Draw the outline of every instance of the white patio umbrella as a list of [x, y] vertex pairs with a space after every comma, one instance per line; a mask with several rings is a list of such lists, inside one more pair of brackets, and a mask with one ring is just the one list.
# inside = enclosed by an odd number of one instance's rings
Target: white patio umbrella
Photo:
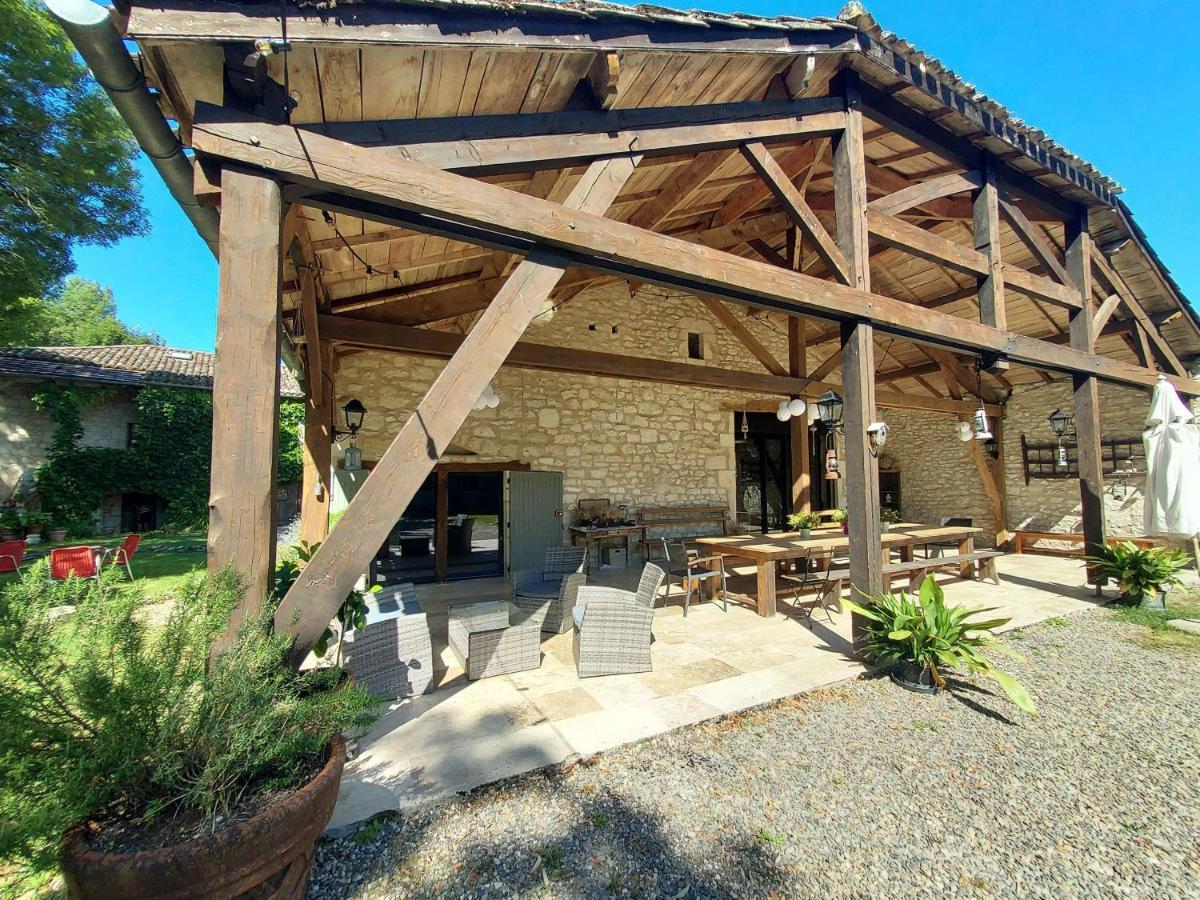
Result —
[[1200, 532], [1200, 427], [1192, 423], [1194, 416], [1163, 375], [1159, 375], [1146, 421], [1147, 429], [1143, 434], [1147, 465], [1146, 485], [1144, 499], [1144, 527], [1147, 535], [1195, 539]]

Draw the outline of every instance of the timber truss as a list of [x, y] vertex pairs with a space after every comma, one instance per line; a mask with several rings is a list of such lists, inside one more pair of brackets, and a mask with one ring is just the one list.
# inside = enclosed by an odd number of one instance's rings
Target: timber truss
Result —
[[[1199, 395], [1200, 388], [1088, 232], [1088, 210], [978, 149], [955, 139], [845, 69], [836, 75], [829, 95], [713, 105], [322, 124], [305, 128], [264, 121], [225, 107], [199, 104], [189, 128], [199, 158], [197, 195], [222, 205], [220, 360], [274, 358], [280, 285], [300, 296], [287, 333], [303, 358], [310, 401], [328, 422], [330, 343], [448, 359], [446, 365], [278, 610], [277, 625], [294, 629], [301, 652], [316, 640], [406, 505], [462, 426], [479, 394], [502, 365], [811, 398], [835, 386], [845, 397], [847, 502], [860, 539], [852, 544], [851, 581], [868, 591], [880, 584], [877, 473], [865, 436], [878, 404], [967, 416], [981, 401], [998, 401], [1014, 368], [1068, 376], [1074, 384], [1085, 529], [1093, 543], [1103, 538], [1097, 381], [1150, 388], [1163, 370], [1184, 394]], [[604, 279], [653, 285], [695, 296], [763, 367], [763, 372], [733, 371], [521, 342], [534, 317]], [[324, 250], [358, 249], [416, 234], [448, 241], [438, 264], [476, 262], [479, 269], [344, 296], [316, 257]], [[217, 374], [215, 452], [263, 465], [266, 437], [247, 435], [233, 423], [248, 400], [268, 391], [269, 366], [259, 365], [237, 384]], [[949, 161], [947, 171], [914, 183], [894, 177], [864, 153], [864, 122], [880, 125]], [[873, 271], [872, 248], [930, 265], [947, 283], [947, 293], [920, 303], [890, 295], [888, 275]], [[672, 228], [673, 217], [731, 160], [752, 172], [704, 219]], [[621, 200], [634, 175], [682, 153], [693, 155], [665, 184], [630, 207]], [[740, 311], [787, 317], [789, 359], [781, 362], [753, 335]], [[300, 207], [378, 224], [379, 230], [313, 240]], [[234, 497], [214, 487], [214, 523], [224, 545], [245, 539]], [[924, 360], [882, 370], [875, 359], [879, 337], [918, 347]], [[1035, 337], [1013, 330], [1014, 297], [1041, 315], [1052, 331]], [[1095, 343], [1108, 335], [1130, 341], [1138, 363], [1099, 354]], [[832, 191], [808, 191], [811, 174], [828, 154]], [[1000, 474], [980, 458], [990, 501], [1003, 503]], [[295, 278], [286, 282], [278, 240], [263, 218], [283, 219], [283, 246]], [[804, 348], [831, 347], [821, 363], [808, 370]], [[887, 389], [906, 379], [929, 388], [920, 394]], [[522, 193], [505, 186], [514, 177], [540, 185]], [[465, 332], [417, 327], [450, 320]], [[1001, 240], [1003, 222], [1021, 250]], [[955, 240], [965, 223], [971, 241]]]

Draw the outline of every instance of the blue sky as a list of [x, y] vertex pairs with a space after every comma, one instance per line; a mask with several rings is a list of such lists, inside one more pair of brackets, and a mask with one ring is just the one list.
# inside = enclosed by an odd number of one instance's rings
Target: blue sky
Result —
[[[1198, 232], [1194, 210], [1200, 207], [1193, 149], [1200, 141], [1200, 123], [1187, 113], [1186, 97], [1200, 82], [1200, 68], [1186, 40], [1172, 40], [1170, 36], [1192, 34], [1200, 24], [1200, 3], [1015, 0], [994, 4], [926, 0], [922, 3], [874, 0], [866, 6], [880, 23], [949, 66], [1025, 121], [1039, 127], [1127, 188], [1124, 197], [1164, 262], [1193, 301], [1200, 304], [1200, 255], [1194, 251]], [[122, 318], [139, 328], [157, 330], [169, 344], [192, 349], [212, 349], [215, 338], [216, 263], [144, 159], [144, 190], [153, 231], [146, 237], [125, 241], [113, 248], [79, 248], [75, 255], [78, 274], [112, 286]], [[837, 15], [837, 0], [786, 4], [776, 0], [690, 1], [671, 4], [766, 15]]]

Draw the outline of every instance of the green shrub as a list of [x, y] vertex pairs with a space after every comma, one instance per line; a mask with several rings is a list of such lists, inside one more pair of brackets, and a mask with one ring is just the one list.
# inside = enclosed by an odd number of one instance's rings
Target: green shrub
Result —
[[1009, 619], [975, 620], [993, 609], [969, 610], [961, 606], [947, 606], [942, 589], [930, 575], [921, 586], [919, 598], [910, 598], [903, 591], [899, 594], [881, 593], [862, 604], [846, 601], [853, 611], [867, 620], [865, 628], [868, 637], [862, 649], [871, 660], [886, 663], [907, 662], [929, 672], [935, 684], [943, 689], [947, 686], [941, 667], [961, 668], [993, 678], [1018, 707], [1031, 714], [1036, 714], [1036, 709], [1026, 690], [1011, 676], [995, 668], [983, 651], [992, 650], [1004, 653], [1019, 660], [1023, 658], [998, 640], [991, 632], [1007, 623]]
[[820, 526], [820, 516], [814, 512], [798, 513], [790, 514], [787, 518], [787, 523], [789, 527], [795, 530], [806, 529], [811, 529]]
[[1177, 573], [1188, 564], [1188, 557], [1180, 551], [1160, 547], [1140, 548], [1130, 540], [1106, 545], [1085, 559], [1095, 567], [1096, 574], [1103, 578], [1116, 581], [1125, 601], [1139, 604], [1144, 597], [1181, 583]]
[[[368, 725], [374, 719], [373, 702], [362, 687], [334, 688], [341, 672], [329, 669], [296, 676], [286, 665], [290, 636], [270, 634], [265, 617], [245, 623], [232, 646], [210, 664], [212, 640], [223, 633], [244, 588], [238, 576], [227, 571], [207, 577], [195, 575], [180, 588], [166, 623], [151, 627], [139, 618], [143, 598], [136, 589], [121, 586], [115, 568], [96, 582], [74, 580], [47, 586], [45, 561], [0, 593], [0, 773], [0, 871], [26, 866], [43, 871], [53, 865], [58, 838], [73, 823], [90, 819], [156, 822], [179, 816], [179, 821], [212, 827], [245, 796], [260, 789], [296, 787], [314, 772], [332, 735]], [[67, 604], [76, 607], [73, 615], [56, 615], [55, 608]]]

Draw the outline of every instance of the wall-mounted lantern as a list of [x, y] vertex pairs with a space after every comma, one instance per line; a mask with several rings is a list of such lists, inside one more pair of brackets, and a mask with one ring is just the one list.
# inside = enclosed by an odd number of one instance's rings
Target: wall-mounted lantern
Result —
[[819, 421], [828, 428], [834, 429], [842, 427], [843, 398], [831, 389], [816, 400]]
[[1074, 437], [1073, 417], [1059, 409], [1055, 409], [1050, 415], [1047, 421], [1052, 431], [1056, 438], [1061, 439], [1067, 436]]
[[353, 471], [361, 469], [362, 465], [361, 451], [356, 444], [357, 435], [362, 427], [367, 409], [357, 398], [349, 400], [342, 409], [346, 425], [346, 431], [334, 429], [333, 434], [333, 441], [340, 444], [345, 438], [350, 438], [350, 445], [344, 451], [342, 464], [344, 469]]
[[1000, 453], [998, 441], [993, 435], [985, 440], [983, 445], [990, 458], [994, 460], [999, 459]]

